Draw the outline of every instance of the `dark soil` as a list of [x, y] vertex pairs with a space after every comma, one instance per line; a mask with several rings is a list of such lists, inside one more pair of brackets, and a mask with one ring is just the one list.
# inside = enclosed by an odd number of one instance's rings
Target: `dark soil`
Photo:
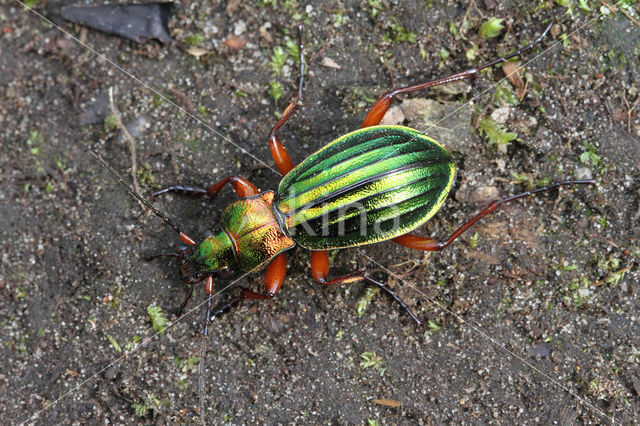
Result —
[[[0, 423], [67, 424], [193, 423], [199, 419], [198, 377], [204, 292], [199, 284], [183, 318], [156, 336], [146, 308], [159, 305], [169, 318], [188, 292], [171, 258], [145, 262], [140, 254], [177, 246], [177, 238], [155, 216], [147, 214], [85, 151], [94, 149], [130, 179], [132, 159], [126, 140], [108, 117], [107, 91], [113, 86], [117, 105], [135, 138], [141, 192], [147, 197], [157, 188], [178, 182], [205, 185], [230, 174], [243, 175], [263, 189], [275, 189], [279, 180], [266, 144], [267, 134], [295, 90], [297, 73], [291, 54], [283, 67], [270, 65], [275, 49], [295, 40], [295, 23], [302, 22], [309, 69], [304, 105], [279, 133], [296, 163], [340, 135], [358, 128], [373, 100], [388, 89], [441, 77], [492, 59], [532, 40], [552, 21], [552, 33], [520, 61], [528, 88], [521, 102], [508, 96], [494, 97], [496, 83], [505, 76], [499, 67], [450, 94], [438, 91], [402, 96], [403, 123], [438, 138], [453, 151], [458, 169], [454, 190], [442, 209], [420, 233], [443, 238], [497, 196], [514, 194], [552, 180], [593, 177], [598, 185], [564, 188], [513, 203], [487, 218], [442, 253], [425, 254], [388, 243], [338, 252], [333, 258], [333, 271], [344, 274], [362, 266], [394, 288], [426, 324], [420, 328], [385, 295], [375, 295], [360, 317], [355, 308], [368, 291], [363, 285], [321, 289], [310, 279], [309, 253], [299, 248], [290, 253], [288, 275], [278, 296], [266, 303], [246, 303], [214, 323], [208, 343], [205, 374], [205, 415], [208, 423], [509, 423], [635, 423], [640, 417], [640, 337], [638, 287], [640, 192], [639, 12], [629, 9], [606, 13], [604, 2], [587, 1], [591, 11], [558, 6], [556, 2], [458, 2], [388, 1], [325, 2], [265, 1], [255, 8], [234, 0], [212, 7], [209, 2], [183, 2], [171, 22], [173, 42], [163, 45], [153, 40], [141, 45], [66, 23], [57, 17], [61, 2], [36, 2], [37, 10], [114, 62], [110, 64], [15, 2], [7, 0], [0, 6], [0, 253], [0, 357]], [[234, 195], [226, 189], [215, 202], [176, 196], [161, 197], [153, 202], [196, 236], [204, 235]], [[478, 116], [498, 118], [519, 137], [507, 146], [490, 145], [477, 128]], [[496, 38], [481, 39], [479, 26], [493, 16], [504, 18], [505, 29]], [[251, 274], [220, 297], [233, 297], [240, 285], [260, 290], [261, 274]], [[368, 368], [362, 364], [364, 353], [373, 353], [382, 361]], [[284, 96], [276, 102], [269, 91], [270, 83], [282, 85]], [[186, 51], [196, 43], [209, 54], [197, 58]], [[386, 279], [382, 266], [398, 276]], [[207, 124], [198, 124], [185, 111]]]

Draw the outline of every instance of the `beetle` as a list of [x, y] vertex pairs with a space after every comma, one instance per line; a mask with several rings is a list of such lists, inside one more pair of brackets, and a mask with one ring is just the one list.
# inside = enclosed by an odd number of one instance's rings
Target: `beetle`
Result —
[[[270, 299], [279, 291], [286, 274], [286, 252], [298, 245], [311, 251], [311, 267], [313, 278], [318, 284], [325, 286], [361, 281], [378, 287], [390, 296], [420, 325], [421, 321], [393, 290], [360, 270], [330, 279], [328, 250], [347, 248], [389, 240], [402, 246], [425, 251], [439, 251], [447, 247], [480, 219], [506, 203], [561, 186], [596, 183], [593, 179], [557, 182], [509, 197], [495, 200], [442, 241], [413, 234], [414, 230], [428, 221], [442, 206], [454, 182], [455, 164], [449, 151], [435, 140], [416, 130], [404, 126], [380, 125], [381, 120], [398, 94], [410, 93], [464, 79], [475, 79], [480, 71], [521, 55], [539, 43], [552, 28], [550, 24], [533, 42], [509, 54], [482, 65], [435, 80], [390, 90], [380, 97], [366, 115], [361, 128], [336, 139], [308, 157], [295, 167], [284, 145], [276, 134], [303, 101], [304, 59], [301, 27], [298, 27], [300, 74], [297, 93], [269, 133], [269, 148], [275, 164], [283, 177], [276, 191], [260, 192], [254, 184], [239, 176], [228, 176], [206, 188], [182, 185], [171, 186], [154, 193], [152, 197], [171, 192], [215, 198], [223, 187], [230, 184], [239, 198], [224, 209], [219, 222], [220, 230], [198, 242], [186, 234], [176, 223], [141, 196], [109, 165], [97, 154], [89, 152], [104, 167], [136, 198], [173, 229], [187, 246], [178, 252], [162, 253], [146, 257], [170, 256], [178, 258], [184, 281], [191, 283], [205, 281], [207, 306], [203, 336], [207, 335], [209, 323], [245, 299]], [[213, 276], [229, 268], [251, 273], [266, 268], [263, 293], [243, 288], [240, 295], [213, 308], [212, 301], [215, 290]]]
[[[398, 94], [415, 92], [462, 79], [475, 79], [480, 71], [521, 55], [539, 43], [551, 29], [550, 24], [533, 42], [491, 62], [439, 79], [390, 90], [377, 100], [366, 116], [360, 129], [342, 136], [312, 154], [295, 167], [277, 132], [292, 116], [303, 100], [304, 58], [301, 30], [298, 26], [300, 74], [297, 93], [269, 133], [269, 149], [282, 178], [276, 190], [260, 192], [254, 184], [239, 176], [228, 176], [206, 188], [182, 185], [171, 186], [154, 193], [153, 197], [172, 192], [214, 198], [229, 183], [239, 198], [224, 209], [219, 222], [220, 230], [198, 242], [186, 234], [174, 221], [139, 194], [107, 163], [96, 153], [88, 152], [135, 198], [175, 231], [186, 246], [178, 251], [147, 256], [147, 260], [162, 256], [177, 257], [184, 281], [193, 284], [204, 280], [207, 306], [201, 348], [199, 383], [201, 420], [204, 424], [204, 379], [205, 339], [212, 321], [245, 299], [270, 299], [279, 291], [286, 274], [286, 252], [297, 245], [310, 250], [313, 280], [324, 286], [362, 281], [380, 288], [396, 301], [419, 326], [421, 321], [393, 290], [360, 270], [335, 278], [329, 278], [328, 250], [347, 248], [389, 240], [406, 247], [427, 251], [440, 251], [447, 247], [483, 217], [509, 202], [565, 185], [595, 184], [594, 180], [566, 180], [494, 201], [453, 232], [447, 239], [441, 240], [416, 235], [412, 232], [428, 221], [442, 206], [454, 182], [455, 166], [452, 156], [446, 148], [428, 136], [408, 127], [380, 125], [381, 120]], [[265, 269], [263, 293], [243, 288], [237, 296], [213, 308], [214, 274], [233, 269], [248, 273]], [[192, 287], [179, 310], [184, 308], [193, 291]]]

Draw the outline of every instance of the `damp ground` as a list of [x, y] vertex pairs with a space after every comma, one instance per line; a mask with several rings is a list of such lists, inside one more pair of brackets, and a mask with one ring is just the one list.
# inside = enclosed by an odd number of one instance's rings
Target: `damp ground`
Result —
[[[170, 322], [187, 291], [171, 258], [145, 262], [141, 254], [175, 248], [178, 240], [155, 216], [147, 214], [85, 151], [92, 148], [130, 179], [133, 160], [128, 142], [110, 115], [107, 92], [113, 86], [115, 103], [136, 142], [137, 181], [144, 196], [170, 183], [207, 185], [227, 175], [241, 175], [266, 191], [280, 182], [267, 146], [267, 134], [297, 88], [295, 26], [302, 23], [308, 65], [304, 105], [279, 133], [295, 163], [342, 134], [357, 129], [376, 98], [390, 88], [438, 78], [490, 60], [532, 40], [552, 21], [551, 34], [519, 61], [524, 87], [514, 89], [498, 66], [475, 81], [448, 89], [402, 96], [386, 121], [410, 126], [435, 137], [451, 150], [457, 165], [456, 183], [442, 210], [418, 233], [444, 238], [492, 200], [565, 178], [595, 179], [598, 185], [565, 188], [516, 202], [491, 215], [441, 253], [425, 254], [388, 243], [331, 253], [332, 271], [345, 274], [361, 267], [388, 283], [425, 323], [420, 328], [386, 296], [370, 294], [364, 285], [321, 289], [310, 278], [309, 253], [297, 247], [288, 255], [288, 274], [280, 293], [271, 301], [244, 304], [212, 324], [206, 354], [204, 415], [210, 424], [298, 423], [377, 424], [635, 422], [640, 414], [638, 294], [640, 129], [638, 84], [640, 32], [638, 12], [593, 1], [573, 2], [571, 9], [552, 2], [452, 2], [371, 1], [304, 4], [266, 1], [252, 7], [236, 1], [217, 6], [195, 1], [178, 7], [170, 22], [173, 41], [138, 44], [64, 22], [56, 15], [63, 3], [36, 4], [36, 9], [110, 59], [106, 62], [15, 2], [0, 5], [0, 218], [0, 338], [0, 408], [7, 423], [192, 423], [199, 418], [198, 374], [204, 294], [199, 284], [186, 309], [186, 316], [156, 336], [147, 308], [158, 306]], [[234, 196], [229, 189], [213, 201], [165, 195], [153, 202], [194, 236], [205, 235]], [[259, 290], [263, 280], [258, 272], [233, 285], [220, 299], [232, 298], [242, 286]], [[494, 38], [479, 29], [494, 16], [505, 26]], [[148, 85], [130, 79], [115, 64]]]

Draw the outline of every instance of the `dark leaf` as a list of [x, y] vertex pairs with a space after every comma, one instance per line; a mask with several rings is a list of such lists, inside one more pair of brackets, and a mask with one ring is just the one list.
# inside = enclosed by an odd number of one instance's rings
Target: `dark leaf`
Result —
[[151, 3], [147, 4], [117, 5], [97, 5], [93, 6], [79, 5], [74, 5], [63, 8], [61, 14], [64, 19], [104, 32], [120, 36], [136, 42], [142, 43], [151, 38], [155, 38], [165, 43], [169, 42], [171, 38], [168, 26], [168, 22], [173, 10], [173, 3]]

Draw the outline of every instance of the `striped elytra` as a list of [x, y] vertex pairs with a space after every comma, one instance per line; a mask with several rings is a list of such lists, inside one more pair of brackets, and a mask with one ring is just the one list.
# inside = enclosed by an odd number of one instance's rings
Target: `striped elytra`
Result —
[[396, 237], [411, 231], [428, 221], [442, 205], [453, 183], [455, 168], [451, 155], [441, 144], [413, 129], [401, 126], [372, 126], [349, 133], [335, 140], [310, 156], [287, 174], [280, 183], [273, 209], [286, 233], [303, 247], [313, 250], [337, 249], [378, 242]]

